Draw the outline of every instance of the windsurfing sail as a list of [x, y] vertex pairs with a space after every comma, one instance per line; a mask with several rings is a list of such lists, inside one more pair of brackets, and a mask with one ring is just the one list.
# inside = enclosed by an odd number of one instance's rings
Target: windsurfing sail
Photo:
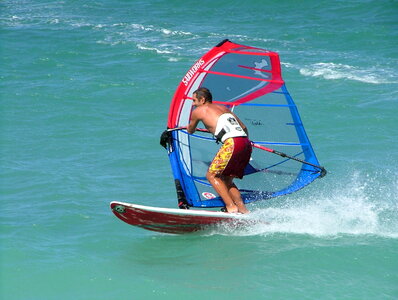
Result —
[[[184, 127], [189, 124], [192, 107], [192, 93], [200, 87], [207, 87], [213, 94], [213, 103], [225, 105], [240, 117], [248, 129], [250, 138], [258, 147], [253, 149], [252, 156], [246, 169], [244, 179], [234, 181], [241, 193], [244, 203], [272, 198], [297, 191], [324, 174], [324, 169], [319, 164], [303, 126], [296, 106], [286, 88], [281, 75], [281, 68], [278, 53], [266, 50], [237, 44], [225, 39], [199, 59], [188, 71], [178, 86], [170, 106], [167, 127], [171, 129]], [[179, 206], [206, 207], [222, 207], [224, 203], [206, 179], [205, 174], [220, 145], [216, 144], [213, 136], [205, 132], [197, 131], [193, 134], [188, 134], [186, 130], [169, 130], [169, 142], [167, 148], [174, 178], [176, 183]], [[262, 150], [272, 148], [277, 153], [286, 154], [285, 157]]]

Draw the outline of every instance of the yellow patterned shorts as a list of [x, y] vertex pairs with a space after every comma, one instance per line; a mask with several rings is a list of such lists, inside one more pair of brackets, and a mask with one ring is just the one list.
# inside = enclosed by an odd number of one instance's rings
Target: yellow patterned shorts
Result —
[[219, 150], [212, 162], [209, 168], [209, 172], [219, 174], [217, 173], [222, 173], [226, 167], [233, 153], [234, 147], [233, 138], [228, 138]]
[[250, 140], [246, 137], [235, 137], [233, 138], [228, 138], [221, 147], [212, 162], [210, 166], [208, 171], [213, 174], [237, 177], [238, 178], [242, 178], [244, 174], [244, 170], [250, 159], [252, 150], [252, 146]]

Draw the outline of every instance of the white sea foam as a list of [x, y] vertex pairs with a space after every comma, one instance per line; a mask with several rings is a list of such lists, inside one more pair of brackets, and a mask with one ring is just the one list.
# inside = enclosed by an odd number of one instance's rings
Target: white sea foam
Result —
[[[397, 76], [390, 71], [386, 70], [381, 70], [374, 67], [366, 68], [362, 68], [356, 67], [349, 65], [337, 63], [327, 62], [323, 62], [317, 63], [299, 69], [300, 73], [305, 76], [320, 77], [328, 80], [332, 80], [345, 79], [357, 81], [374, 84], [398, 83], [396, 79]], [[288, 67], [292, 67], [291, 63]]]
[[137, 44], [137, 48], [142, 50], [153, 51], [159, 54], [171, 54], [174, 53], [168, 50], [162, 50], [155, 47], [148, 47], [141, 44]]
[[[150, 51], [159, 54], [177, 54], [182, 48], [179, 46], [181, 41], [175, 41], [174, 37], [191, 38], [196, 36], [190, 32], [178, 30], [174, 30], [167, 28], [151, 25], [135, 23], [114, 23], [109, 25], [103, 24], [99, 24], [92, 27], [98, 30], [102, 30], [106, 35], [96, 43], [114, 45], [132, 43], [136, 45], [137, 49], [145, 51]], [[169, 43], [167, 44], [161, 42], [166, 41]]]
[[176, 35], [180, 35], [185, 36], [194, 35], [193, 33], [185, 31], [176, 30], [166, 29], [168, 28], [157, 27], [152, 25], [132, 24], [131, 23], [130, 27], [136, 30], [143, 31], [149, 31], [161, 33], [167, 35], [171, 35], [175, 36]]
[[169, 29], [161, 28], [160, 30], [163, 34], [170, 35], [193, 35], [192, 33], [183, 31], [174, 30], [174, 31]]
[[255, 213], [255, 217], [270, 221], [269, 225], [254, 226], [252, 229], [256, 234], [263, 233], [265, 234], [270, 233], [280, 232], [302, 234], [308, 234], [318, 236], [327, 236], [343, 234], [379, 234], [378, 227], [378, 214], [373, 205], [361, 199], [354, 199], [347, 197], [340, 197], [337, 199], [322, 199], [304, 204], [281, 208], [271, 208], [260, 210]]
[[334, 237], [344, 235], [372, 235], [390, 238], [398, 238], [398, 179], [386, 186], [379, 186], [380, 181], [371, 176], [354, 173], [348, 183], [342, 183], [337, 186], [329, 187], [327, 191], [311, 198], [301, 199], [295, 199], [282, 206], [265, 208], [253, 210], [251, 218], [268, 222], [270, 224], [257, 224], [238, 231], [234, 230], [228, 230], [228, 225], [224, 226], [217, 231], [212, 234], [222, 234], [226, 230], [227, 234], [246, 235], [266, 235], [278, 233], [303, 234], [322, 237]]

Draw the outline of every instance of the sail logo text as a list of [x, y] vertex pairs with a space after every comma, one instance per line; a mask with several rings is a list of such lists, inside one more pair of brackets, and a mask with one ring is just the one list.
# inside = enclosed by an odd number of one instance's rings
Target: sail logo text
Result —
[[182, 80], [185, 86], [188, 86], [189, 81], [191, 80], [193, 76], [198, 70], [205, 62], [203, 59], [201, 59], [195, 63], [192, 67], [186, 74]]

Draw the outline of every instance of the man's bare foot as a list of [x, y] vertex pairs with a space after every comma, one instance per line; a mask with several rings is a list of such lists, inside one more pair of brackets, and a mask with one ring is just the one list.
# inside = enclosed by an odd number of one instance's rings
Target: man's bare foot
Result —
[[246, 207], [243, 202], [236, 204], [238, 208], [238, 211], [243, 214], [247, 214], [251, 212], [246, 208]]
[[235, 205], [228, 205], [230, 206], [226, 206], [227, 212], [230, 213], [238, 213], [239, 211], [238, 207]]

